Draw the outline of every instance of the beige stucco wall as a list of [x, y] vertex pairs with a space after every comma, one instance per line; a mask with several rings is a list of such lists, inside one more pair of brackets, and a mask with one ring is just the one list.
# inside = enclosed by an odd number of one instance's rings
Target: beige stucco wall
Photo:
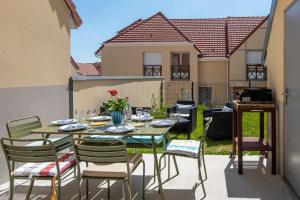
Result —
[[198, 74], [197, 69], [197, 51], [192, 44], [181, 45], [175, 44], [171, 45], [165, 44], [166, 45], [158, 44], [131, 44], [127, 45], [126, 44], [113, 46], [109, 45], [104, 47], [101, 51], [101, 62], [102, 68], [101, 68], [103, 75], [108, 76], [112, 75], [133, 76], [143, 76], [143, 53], [152, 52], [162, 53], [162, 76], [164, 76], [166, 81], [170, 81], [170, 52], [190, 52], [190, 67], [191, 81], [198, 81], [197, 74]]
[[274, 14], [272, 27], [267, 48], [267, 55], [265, 63], [268, 68], [268, 87], [273, 90], [274, 97], [278, 106], [277, 128], [278, 132], [278, 144], [279, 156], [278, 154], [279, 160], [279, 171], [283, 176], [283, 171], [284, 163], [283, 165], [284, 151], [284, 98], [281, 94], [284, 90], [284, 34], [285, 26], [284, 21], [285, 17], [284, 11], [294, 0], [278, 0]]
[[198, 64], [198, 82], [202, 82], [207, 83], [207, 82], [220, 83], [227, 83], [227, 61], [199, 61]]
[[246, 51], [249, 50], [262, 50], [264, 42], [267, 24], [267, 20], [244, 42], [244, 44], [239, 47], [230, 57], [230, 80], [233, 81], [246, 81]]
[[116, 89], [119, 93], [118, 95], [122, 97], [129, 97], [129, 101], [132, 106], [151, 106], [151, 100], [153, 94], [158, 104], [160, 101], [160, 90], [162, 79], [152, 80], [133, 80], [135, 79], [127, 80], [119, 80], [114, 79], [110, 80], [94, 80], [74, 81], [73, 86], [73, 104], [74, 112], [76, 109], [78, 113], [91, 109], [95, 109], [98, 111], [103, 102], [107, 102], [111, 97], [107, 91], [112, 89]]
[[66, 84], [70, 75], [71, 64], [70, 57], [70, 17], [68, 8], [63, 0], [28, 0], [24, 1], [16, 0], [11, 0], [7, 1], [0, 1], [0, 22], [1, 26], [0, 37], [0, 88], [36, 86], [59, 85]]

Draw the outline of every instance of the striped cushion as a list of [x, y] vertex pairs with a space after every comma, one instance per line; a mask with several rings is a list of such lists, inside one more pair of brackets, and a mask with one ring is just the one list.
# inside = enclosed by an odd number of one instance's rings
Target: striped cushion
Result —
[[180, 154], [185, 155], [191, 157], [197, 157], [198, 155], [199, 147], [200, 143], [199, 141], [191, 140], [172, 140], [168, 145], [166, 149], [166, 152], [171, 153]]
[[[54, 162], [44, 162], [42, 163], [27, 163], [20, 167], [15, 170], [14, 169], [13, 175], [16, 176], [56, 176], [57, 174], [56, 163]], [[75, 154], [73, 152], [71, 153], [67, 153], [58, 159], [59, 163], [59, 168], [61, 174], [75, 164], [76, 160]]]
[[[152, 144], [152, 141], [151, 136], [131, 136], [133, 137], [129, 137], [126, 139], [126, 143], [133, 144], [138, 144], [142, 142], [142, 143], [147, 144]], [[162, 134], [161, 136], [157, 136], [153, 137], [155, 138], [155, 143], [159, 144], [160, 143], [164, 140], [164, 136]]]

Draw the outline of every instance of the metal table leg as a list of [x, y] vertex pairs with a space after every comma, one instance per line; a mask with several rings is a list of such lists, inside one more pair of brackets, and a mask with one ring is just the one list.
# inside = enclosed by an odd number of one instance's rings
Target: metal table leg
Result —
[[164, 199], [164, 197], [162, 185], [161, 177], [158, 161], [156, 147], [155, 139], [154, 136], [151, 136], [152, 141], [152, 145], [154, 157], [154, 161], [157, 175], [158, 182], [160, 194], [162, 200]]

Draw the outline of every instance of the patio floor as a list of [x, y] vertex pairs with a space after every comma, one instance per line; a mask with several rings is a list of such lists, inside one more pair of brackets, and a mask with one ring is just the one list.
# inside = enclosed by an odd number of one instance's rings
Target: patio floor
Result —
[[[278, 175], [271, 175], [267, 161], [257, 156], [244, 156], [244, 175], [237, 175], [237, 165], [236, 160], [232, 160], [225, 156], [207, 155], [206, 159], [208, 174], [208, 179], [204, 182], [207, 194], [206, 200], [242, 199], [269, 200], [290, 200], [298, 199], [285, 181]], [[203, 196], [201, 185], [194, 189], [193, 187], [197, 181], [197, 165], [196, 160], [185, 158], [178, 158], [180, 175], [174, 177], [163, 185], [166, 199], [178, 200], [201, 199]], [[145, 154], [144, 159], [146, 162], [146, 182], [147, 186], [146, 195], [146, 199], [160, 199], [157, 190], [157, 182], [153, 185], [153, 156], [150, 154]], [[77, 199], [77, 188], [72, 173], [63, 183], [62, 194], [62, 199]], [[49, 199], [50, 193], [50, 182], [38, 181], [32, 191], [31, 199]], [[106, 194], [106, 184], [102, 181], [90, 181], [90, 199], [107, 199]], [[140, 166], [132, 177], [133, 183], [133, 187], [132, 192], [134, 199], [141, 199], [142, 183], [142, 169]], [[117, 182], [111, 182], [111, 199], [122, 199], [122, 191], [121, 184]], [[15, 188], [15, 199], [24, 199], [28, 187], [28, 182], [23, 183]], [[5, 190], [7, 184], [0, 186], [0, 199], [7, 199], [8, 194]], [[173, 163], [171, 158], [171, 177], [176, 174]], [[163, 182], [167, 177], [167, 169], [162, 170], [162, 176]], [[85, 193], [83, 184], [81, 193]]]

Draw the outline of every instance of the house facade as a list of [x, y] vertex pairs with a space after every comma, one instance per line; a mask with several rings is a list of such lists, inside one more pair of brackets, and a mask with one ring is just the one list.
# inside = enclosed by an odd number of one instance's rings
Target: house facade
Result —
[[300, 25], [299, 21], [300, 17], [300, 0], [273, 0], [266, 38], [264, 48], [265, 65], [268, 65], [268, 87], [272, 89], [274, 94], [273, 96], [278, 108], [277, 111], [278, 115], [277, 122], [277, 135], [278, 140], [277, 147], [278, 151], [279, 169], [280, 174], [287, 180], [299, 197], [300, 195], [300, 176], [299, 172], [300, 164], [300, 147], [299, 145], [300, 137], [299, 133], [300, 129], [299, 121], [300, 115], [300, 109], [299, 105], [300, 99], [299, 87], [300, 83], [299, 78], [299, 70], [300, 56], [299, 52], [300, 40]]
[[[73, 65], [70, 54], [70, 29], [76, 28], [80, 26], [82, 22], [71, 0], [53, 0], [49, 1], [39, 0], [28, 0], [24, 1], [14, 0], [8, 1], [0, 1], [0, 22], [1, 26], [0, 37], [0, 120], [0, 137], [8, 137], [5, 125], [5, 121], [36, 115], [41, 117], [43, 123], [47, 123], [51, 120], [68, 117], [69, 115], [69, 96], [68, 85], [71, 72]], [[5, 182], [7, 178], [6, 173], [2, 173], [0, 176], [1, 183]], [[2, 172], [7, 169], [5, 167], [5, 162], [1, 162], [0, 167]], [[0, 152], [0, 161], [4, 161], [2, 150]]]
[[101, 71], [103, 76], [163, 76], [165, 80], [165, 97], [167, 105], [173, 103], [176, 99], [183, 98], [185, 93], [197, 102], [213, 105], [221, 105], [233, 97], [242, 89], [249, 86], [249, 79], [252, 86], [262, 87], [266, 87], [266, 68], [262, 65], [261, 56], [267, 24], [267, 17], [235, 17], [204, 19], [169, 19], [160, 12], [144, 20], [140, 19], [121, 30], [112, 38], [104, 42], [100, 48], [96, 51], [96, 55], [101, 57]]

